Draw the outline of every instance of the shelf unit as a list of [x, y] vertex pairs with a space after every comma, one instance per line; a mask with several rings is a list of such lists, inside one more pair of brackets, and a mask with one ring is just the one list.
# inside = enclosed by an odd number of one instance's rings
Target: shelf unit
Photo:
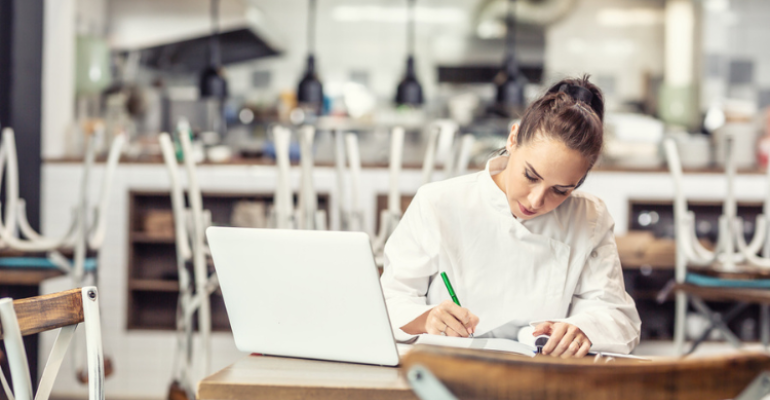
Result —
[[[170, 235], [154, 235], [144, 231], [144, 218], [151, 212], [171, 212], [170, 192], [143, 190], [131, 190], [129, 194], [128, 275], [127, 330], [174, 330], [179, 288], [176, 261], [175, 238]], [[212, 213], [212, 225], [225, 226], [230, 225], [231, 214], [235, 204], [241, 201], [262, 202], [266, 205], [265, 210], [273, 201], [273, 194], [243, 193], [203, 192], [203, 207]], [[230, 327], [221, 293], [217, 290], [211, 295], [212, 315], [212, 330], [217, 331], [229, 331]], [[329, 210], [328, 194], [318, 194], [318, 209]]]

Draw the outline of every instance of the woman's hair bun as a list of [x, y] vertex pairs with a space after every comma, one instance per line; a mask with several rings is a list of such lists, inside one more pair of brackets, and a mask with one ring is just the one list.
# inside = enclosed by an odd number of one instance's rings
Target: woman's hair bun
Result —
[[593, 99], [593, 95], [590, 90], [580, 86], [575, 85], [571, 85], [564, 83], [560, 86], [558, 91], [566, 93], [576, 101], [581, 101], [589, 105]]
[[561, 92], [568, 94], [573, 100], [583, 102], [590, 107], [603, 122], [604, 106], [604, 100], [600, 89], [595, 85], [589, 81], [590, 75], [586, 74], [579, 78], [571, 79], [565, 79], [554, 84], [546, 93], [549, 94]]

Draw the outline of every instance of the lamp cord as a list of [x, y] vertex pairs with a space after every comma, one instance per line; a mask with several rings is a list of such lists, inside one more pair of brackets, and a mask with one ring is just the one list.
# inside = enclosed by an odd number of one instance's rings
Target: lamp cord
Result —
[[307, 25], [308, 27], [307, 32], [308, 54], [311, 55], [315, 52], [315, 34], [316, 0], [309, 0], [308, 19]]
[[212, 33], [210, 39], [210, 45], [209, 49], [210, 53], [210, 62], [212, 67], [217, 68], [221, 67], [221, 60], [219, 44], [219, 0], [211, 0], [211, 10], [210, 10], [212, 29]]
[[506, 48], [507, 58], [511, 58], [514, 57], [515, 51], [515, 6], [516, 0], [509, 0], [508, 3], [506, 18]]
[[408, 0], [408, 31], [407, 40], [408, 52], [409, 56], [413, 56], [415, 49], [415, 6], [416, 0]]

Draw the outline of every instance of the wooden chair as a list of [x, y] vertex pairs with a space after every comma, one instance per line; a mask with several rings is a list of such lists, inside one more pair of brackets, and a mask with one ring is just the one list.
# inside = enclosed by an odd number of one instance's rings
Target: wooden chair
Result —
[[[96, 287], [83, 287], [62, 292], [13, 301], [9, 298], [0, 299], [0, 337], [4, 342], [13, 385], [12, 392], [1, 370], [0, 378], [4, 390], [9, 399], [24, 400], [48, 400], [56, 376], [79, 323], [84, 322], [86, 333], [89, 399], [104, 399], [104, 366], [98, 300], [98, 293]], [[51, 351], [37, 389], [37, 394], [33, 396], [32, 384], [22, 337], [58, 328], [59, 332]]]
[[618, 359], [609, 363], [603, 362], [594, 363], [591, 358], [565, 360], [543, 356], [532, 358], [508, 353], [418, 345], [401, 359], [401, 370], [418, 396], [423, 399], [468, 399], [547, 400], [551, 399], [596, 400], [622, 399], [626, 400], [667, 399], [695, 400], [724, 399], [758, 400], [762, 397], [756, 393], [764, 386], [765, 395], [769, 386], [770, 355], [762, 353], [746, 353], [710, 358], [665, 359], [644, 362]]

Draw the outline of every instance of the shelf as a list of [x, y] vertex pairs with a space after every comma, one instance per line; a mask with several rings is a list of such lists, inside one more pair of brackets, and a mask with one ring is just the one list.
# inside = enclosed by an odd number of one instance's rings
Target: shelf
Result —
[[[175, 330], [179, 291], [178, 272], [174, 235], [167, 230], [150, 230], [157, 234], [148, 234], [144, 219], [150, 213], [166, 213], [171, 216], [171, 203], [168, 191], [148, 190], [130, 190], [129, 195], [128, 259], [127, 278], [127, 325], [128, 330]], [[272, 202], [273, 193], [229, 192], [203, 192], [203, 207], [211, 213], [213, 225], [227, 226], [231, 223], [233, 211], [239, 202], [261, 202], [268, 204]], [[217, 293], [211, 295], [212, 327], [213, 331], [229, 331], [230, 327], [222, 296]], [[329, 214], [330, 199], [328, 194], [320, 193], [318, 197], [318, 206]], [[185, 266], [192, 275], [192, 268], [189, 264]], [[208, 262], [210, 267], [214, 264], [209, 257]]]
[[147, 234], [143, 232], [132, 232], [130, 235], [130, 240], [135, 243], [158, 244], [175, 244], [175, 240], [176, 240], [174, 236], [156, 236]]
[[179, 284], [177, 281], [169, 280], [145, 279], [133, 279], [129, 281], [129, 287], [131, 290], [142, 291], [174, 292], [179, 292]]

